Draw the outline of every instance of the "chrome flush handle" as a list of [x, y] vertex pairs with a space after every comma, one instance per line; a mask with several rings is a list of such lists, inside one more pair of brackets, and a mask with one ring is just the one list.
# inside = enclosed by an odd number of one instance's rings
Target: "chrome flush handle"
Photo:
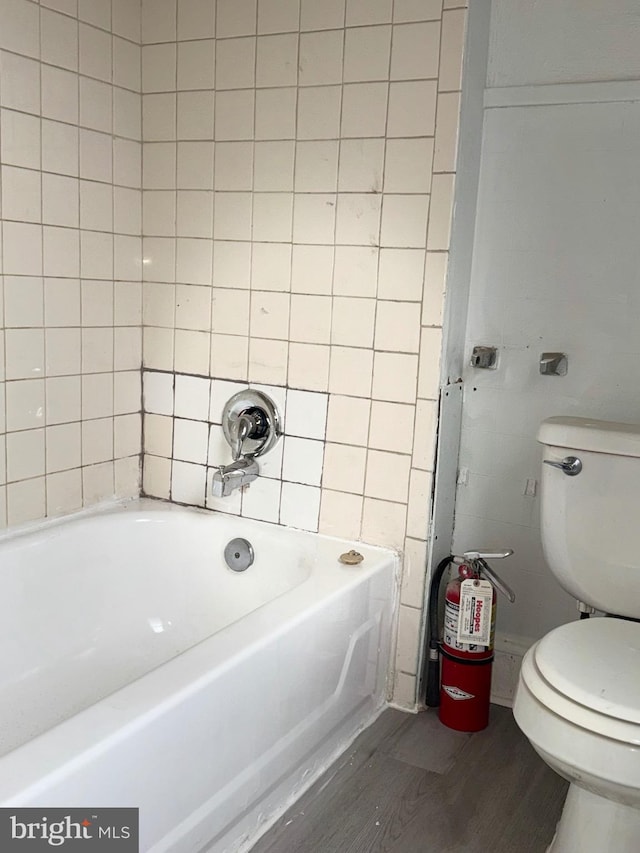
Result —
[[560, 469], [568, 476], [575, 476], [581, 473], [583, 465], [580, 459], [574, 456], [569, 456], [561, 461], [543, 460], [544, 464]]

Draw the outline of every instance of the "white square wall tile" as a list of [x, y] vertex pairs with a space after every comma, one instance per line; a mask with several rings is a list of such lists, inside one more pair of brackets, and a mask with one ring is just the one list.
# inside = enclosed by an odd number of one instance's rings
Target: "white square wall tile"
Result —
[[299, 30], [300, 0], [258, 0], [258, 33], [280, 33]]
[[232, 335], [248, 335], [249, 329], [250, 305], [250, 293], [246, 290], [215, 288], [212, 292], [212, 318], [211, 327], [212, 331]]
[[177, 47], [177, 86], [178, 91], [191, 90], [205, 90], [214, 88], [215, 70], [215, 43], [213, 39], [207, 39], [190, 42], [180, 42]]
[[332, 316], [332, 299], [328, 296], [321, 296], [293, 294], [291, 298], [289, 340], [305, 343], [330, 343]]
[[208, 465], [217, 467], [229, 464], [233, 462], [232, 450], [225, 437], [222, 427], [217, 424], [211, 424], [209, 428], [209, 434], [207, 454]]
[[174, 392], [173, 388], [174, 378], [173, 374], [169, 373], [153, 372], [145, 371], [143, 375], [143, 391], [144, 407], [145, 411], [161, 415], [173, 415], [174, 411]]
[[326, 435], [327, 441], [366, 446], [368, 438], [371, 402], [369, 399], [331, 394], [329, 400]]
[[323, 488], [353, 493], [359, 495], [363, 493], [365, 477], [367, 452], [366, 448], [344, 444], [337, 444], [327, 443], [325, 451], [323, 479]]
[[388, 23], [391, 19], [393, 1], [392, 0], [347, 0], [346, 7], [346, 22], [347, 26], [358, 26], [371, 24]]
[[217, 0], [217, 10], [216, 33], [219, 38], [251, 34], [256, 33], [257, 17], [257, 0]]
[[298, 33], [294, 34], [259, 36], [257, 40], [256, 85], [261, 88], [266, 87], [289, 86], [296, 85], [298, 70]]
[[[341, 127], [341, 136], [346, 137], [383, 137], [387, 132], [387, 104], [389, 87], [387, 83], [376, 82], [372, 83], [359, 83], [344, 85], [343, 90]], [[420, 111], [424, 110], [424, 104], [418, 103], [414, 108]], [[435, 88], [434, 86], [433, 101], [435, 114]], [[399, 120], [395, 123], [399, 127], [403, 127]], [[406, 135], [402, 133], [396, 133], [392, 135]]]
[[372, 246], [337, 246], [335, 252], [335, 263], [333, 289], [334, 295], [347, 296], [375, 297], [377, 285], [378, 249]]
[[236, 240], [249, 241], [251, 237], [251, 227], [252, 195], [247, 192], [216, 192], [214, 200], [214, 236], [216, 240]]
[[252, 337], [249, 342], [249, 353], [248, 374], [252, 381], [277, 384], [285, 384], [287, 377], [287, 365], [289, 346], [287, 340], [273, 340]]
[[391, 56], [391, 80], [400, 80], [437, 78], [440, 58], [440, 21], [425, 23], [411, 23], [394, 26], [393, 35], [393, 48]]
[[429, 195], [389, 195], [384, 195], [380, 233], [380, 244], [385, 247], [407, 247], [424, 248], [427, 241], [427, 227], [430, 199]]
[[298, 139], [336, 139], [340, 133], [342, 86], [315, 86], [310, 88], [300, 88], [298, 92], [297, 113], [297, 133]]
[[277, 242], [283, 242], [287, 243], [291, 241], [293, 213], [293, 193], [253, 193], [253, 211], [252, 236], [254, 241]]
[[255, 94], [255, 140], [271, 140], [293, 139], [296, 134], [296, 104], [299, 90], [293, 87], [258, 90]]
[[17, 277], [5, 276], [4, 283], [5, 326], [9, 328], [14, 327], [31, 327], [43, 325], [43, 282], [42, 278]]
[[178, 417], [202, 421], [207, 421], [209, 413], [211, 380], [200, 377], [180, 375], [175, 376], [175, 395], [174, 414]]
[[444, 91], [459, 90], [461, 86], [462, 66], [466, 17], [465, 8], [444, 12], [442, 24], [442, 53], [439, 72], [439, 90]]
[[291, 292], [314, 294], [330, 294], [332, 289], [332, 280], [334, 257], [334, 247], [329, 245], [304, 245], [298, 244], [293, 246], [291, 258]]
[[384, 150], [385, 144], [383, 139], [343, 139], [340, 144], [340, 155], [338, 189], [344, 192], [380, 192], [383, 184], [383, 172]]
[[302, 31], [309, 30], [338, 29], [344, 27], [345, 17], [345, 10], [346, 0], [323, 0], [322, 4], [314, 0], [301, 0], [301, 10], [300, 27]]
[[296, 147], [295, 172], [295, 192], [335, 192], [337, 188], [338, 158], [338, 141], [299, 141]]
[[204, 506], [205, 502], [206, 482], [206, 466], [179, 461], [173, 461], [172, 466], [171, 489], [171, 499], [179, 503], [183, 503], [195, 506]]
[[415, 675], [417, 671], [418, 655], [420, 638], [421, 610], [401, 605], [400, 610], [396, 656], [396, 669], [406, 673]]
[[251, 300], [251, 337], [287, 340], [289, 325], [289, 308], [290, 296], [286, 293], [264, 292], [253, 292]]
[[301, 389], [326, 392], [328, 388], [330, 357], [330, 347], [326, 345], [292, 343], [289, 345], [288, 382], [290, 387]]
[[400, 549], [403, 545], [405, 533], [406, 504], [398, 503], [366, 497], [363, 504], [363, 511], [361, 537], [363, 541]]
[[413, 403], [416, 397], [417, 376], [418, 368], [418, 356], [414, 355], [383, 352], [377, 352], [375, 356], [374, 365], [372, 395], [374, 399], [396, 402]]
[[216, 5], [207, 0], [181, 0], [178, 4], [177, 35], [179, 41], [191, 39], [213, 38], [215, 34], [215, 21]]
[[244, 491], [242, 505], [242, 515], [245, 517], [272, 522], [277, 522], [279, 518], [281, 483], [278, 479], [259, 478], [250, 484]]
[[400, 137], [433, 136], [435, 131], [436, 95], [436, 81], [428, 80], [422, 81], [392, 82], [389, 87], [389, 103], [387, 133], [388, 137]]
[[251, 88], [255, 85], [255, 66], [256, 40], [253, 36], [247, 38], [217, 39], [215, 50], [215, 82], [216, 90]]
[[455, 170], [460, 108], [460, 93], [456, 92], [440, 93], [437, 100], [436, 132], [435, 141], [434, 162], [433, 166], [435, 172], [450, 172]]
[[431, 178], [434, 144], [432, 138], [410, 138], [408, 139], [388, 139], [386, 147], [384, 178], [384, 191], [388, 193], [429, 193], [431, 188]]
[[10, 484], [7, 488], [7, 521], [10, 526], [21, 524], [43, 518], [45, 514], [45, 477], [40, 477]]
[[11, 167], [4, 165], [2, 169], [2, 214], [4, 219], [16, 220], [22, 222], [39, 222], [41, 218], [41, 202], [40, 173], [34, 170]]
[[363, 499], [360, 495], [332, 491], [323, 488], [322, 492], [319, 531], [323, 534], [351, 539], [359, 539]]
[[237, 141], [233, 142], [218, 142], [215, 147], [214, 186], [216, 190], [238, 191], [251, 190], [253, 175], [253, 143], [246, 141]]
[[286, 412], [284, 418], [284, 430], [287, 435], [297, 436], [310, 439], [324, 440], [326, 427], [328, 403], [328, 395], [323, 393], [301, 391], [290, 389], [287, 395]]
[[305, 194], [301, 193], [295, 195], [294, 204], [293, 227], [293, 239], [295, 244], [332, 244], [334, 240], [336, 213], [336, 196], [332, 194]]
[[430, 472], [414, 470], [411, 471], [409, 496], [409, 505], [407, 517], [407, 535], [416, 538], [423, 538], [427, 535], [431, 496], [432, 482], [432, 476]]
[[3, 270], [5, 274], [26, 275], [42, 275], [42, 226], [32, 224], [4, 221], [2, 225], [3, 249]]
[[416, 608], [422, 608], [424, 603], [424, 597], [427, 560], [427, 542], [416, 539], [407, 538], [405, 542], [401, 592], [401, 603]]
[[4, 163], [22, 167], [36, 169], [40, 169], [40, 154], [41, 142], [40, 121], [38, 117], [9, 110], [3, 109], [0, 124], [0, 145]]
[[7, 482], [27, 479], [44, 475], [45, 471], [45, 431], [41, 429], [10, 433], [6, 438], [7, 468]]
[[343, 30], [328, 30], [320, 32], [303, 33], [300, 37], [300, 69], [299, 82], [300, 86], [315, 85], [341, 84], [343, 71], [343, 48], [344, 34]]
[[170, 498], [171, 478], [171, 460], [152, 456], [145, 453], [143, 465], [143, 474], [142, 491], [144, 495], [161, 498], [168, 500]]
[[420, 322], [421, 308], [420, 303], [387, 301], [379, 300], [377, 305], [375, 339], [375, 349], [397, 352], [418, 352], [420, 345]]
[[[439, 20], [442, 14], [443, 0], [395, 0], [394, 5], [394, 22], [400, 23], [405, 22], [427, 20]], [[459, 0], [453, 0], [456, 4]]]
[[[391, 451], [407, 454], [411, 452], [414, 441], [414, 431], [415, 407], [410, 405], [380, 401], [372, 401], [370, 436], [369, 437], [369, 446], [374, 449]], [[429, 429], [429, 424], [418, 420], [416, 434]]]
[[373, 246], [378, 245], [380, 232], [381, 197], [375, 194], [366, 194], [351, 193], [338, 195], [336, 226], [336, 243], [363, 246]]
[[287, 482], [283, 482], [280, 509], [280, 524], [287, 526], [314, 532], [318, 530], [321, 490], [310, 486]]
[[173, 458], [179, 460], [202, 464], [206, 464], [208, 451], [209, 427], [207, 423], [200, 421], [193, 421], [176, 418], [174, 422], [173, 441]]
[[321, 481], [324, 451], [324, 445], [321, 441], [285, 436], [284, 443], [283, 465], [282, 476], [284, 480], [311, 485], [319, 486]]
[[379, 80], [387, 80], [389, 72], [389, 59], [391, 47], [391, 26], [366, 26], [346, 29], [345, 38], [344, 82], [359, 82]]
[[402, 503], [406, 502], [408, 497], [411, 457], [385, 451], [369, 450], [367, 454], [367, 468], [364, 492], [365, 496]]
[[7, 380], [18, 379], [28, 379], [39, 378], [44, 375], [44, 329], [6, 329], [5, 334], [5, 375]]
[[376, 307], [376, 300], [336, 296], [333, 300], [333, 308], [331, 320], [331, 344], [370, 348], [373, 344]]
[[143, 422], [143, 430], [144, 448], [145, 452], [164, 457], [171, 458], [173, 445], [173, 418], [166, 416], [155, 415], [145, 412]]
[[340, 394], [356, 396], [369, 396], [371, 389], [373, 357], [373, 351], [368, 349], [361, 349], [349, 347], [331, 346], [329, 389], [332, 394]]
[[425, 251], [421, 249], [384, 248], [380, 249], [380, 259], [378, 281], [378, 296], [382, 299], [417, 301], [422, 299], [425, 263]]
[[291, 191], [293, 187], [293, 181], [295, 146], [294, 141], [261, 141], [255, 143], [254, 156], [253, 188], [257, 191]]

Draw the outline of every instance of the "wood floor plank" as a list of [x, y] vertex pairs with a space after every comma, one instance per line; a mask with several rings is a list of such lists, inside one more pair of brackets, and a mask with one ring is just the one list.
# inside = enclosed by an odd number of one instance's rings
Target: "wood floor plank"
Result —
[[465, 746], [471, 735], [446, 728], [440, 721], [436, 709], [431, 709], [426, 712], [414, 715], [406, 720], [393, 736], [380, 744], [380, 750], [390, 756], [407, 763], [440, 774], [448, 772], [454, 764], [457, 755]]
[[[452, 733], [435, 725], [435, 715], [397, 716], [398, 712], [386, 712], [354, 745], [353, 750], [326, 773], [254, 847], [252, 853], [543, 853], [550, 842], [563, 804], [567, 784], [546, 767], [517, 728], [509, 709], [493, 708], [491, 724], [483, 733], [451, 738]], [[426, 769], [422, 764], [429, 764], [438, 770]], [[433, 742], [423, 745], [421, 738]]]

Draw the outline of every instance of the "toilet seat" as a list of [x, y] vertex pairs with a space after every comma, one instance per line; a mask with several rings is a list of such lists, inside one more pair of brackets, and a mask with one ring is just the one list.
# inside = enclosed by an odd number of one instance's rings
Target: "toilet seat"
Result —
[[545, 706], [573, 724], [611, 739], [640, 746], [640, 684], [634, 676], [640, 669], [640, 624], [613, 618], [595, 618], [562, 625], [548, 634], [529, 651], [523, 662], [521, 678], [533, 695]]

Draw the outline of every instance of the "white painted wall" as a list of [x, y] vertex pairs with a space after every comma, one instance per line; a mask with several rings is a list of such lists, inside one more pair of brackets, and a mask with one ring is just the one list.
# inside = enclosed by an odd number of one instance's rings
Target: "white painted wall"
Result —
[[[527, 478], [538, 479], [541, 456], [535, 437], [540, 420], [554, 414], [586, 415], [639, 422], [640, 338], [640, 241], [638, 237], [640, 177], [636, 159], [640, 143], [640, 87], [626, 81], [640, 78], [640, 5], [624, 0], [610, 2], [493, 0], [485, 103], [502, 105], [485, 109], [479, 186], [465, 348], [467, 365], [473, 344], [495, 344], [501, 349], [497, 371], [462, 370], [465, 382], [460, 467], [469, 471], [467, 485], [458, 486], [454, 546], [456, 553], [472, 546], [512, 546], [517, 554], [497, 567], [519, 595], [515, 606], [500, 601], [498, 634], [525, 644], [575, 616], [574, 601], [559, 588], [544, 561], [540, 542], [538, 498], [522, 495]], [[537, 365], [541, 351], [560, 350], [569, 354], [569, 372], [565, 378], [540, 376]], [[527, 90], [502, 90], [497, 87], [527, 86]]]

